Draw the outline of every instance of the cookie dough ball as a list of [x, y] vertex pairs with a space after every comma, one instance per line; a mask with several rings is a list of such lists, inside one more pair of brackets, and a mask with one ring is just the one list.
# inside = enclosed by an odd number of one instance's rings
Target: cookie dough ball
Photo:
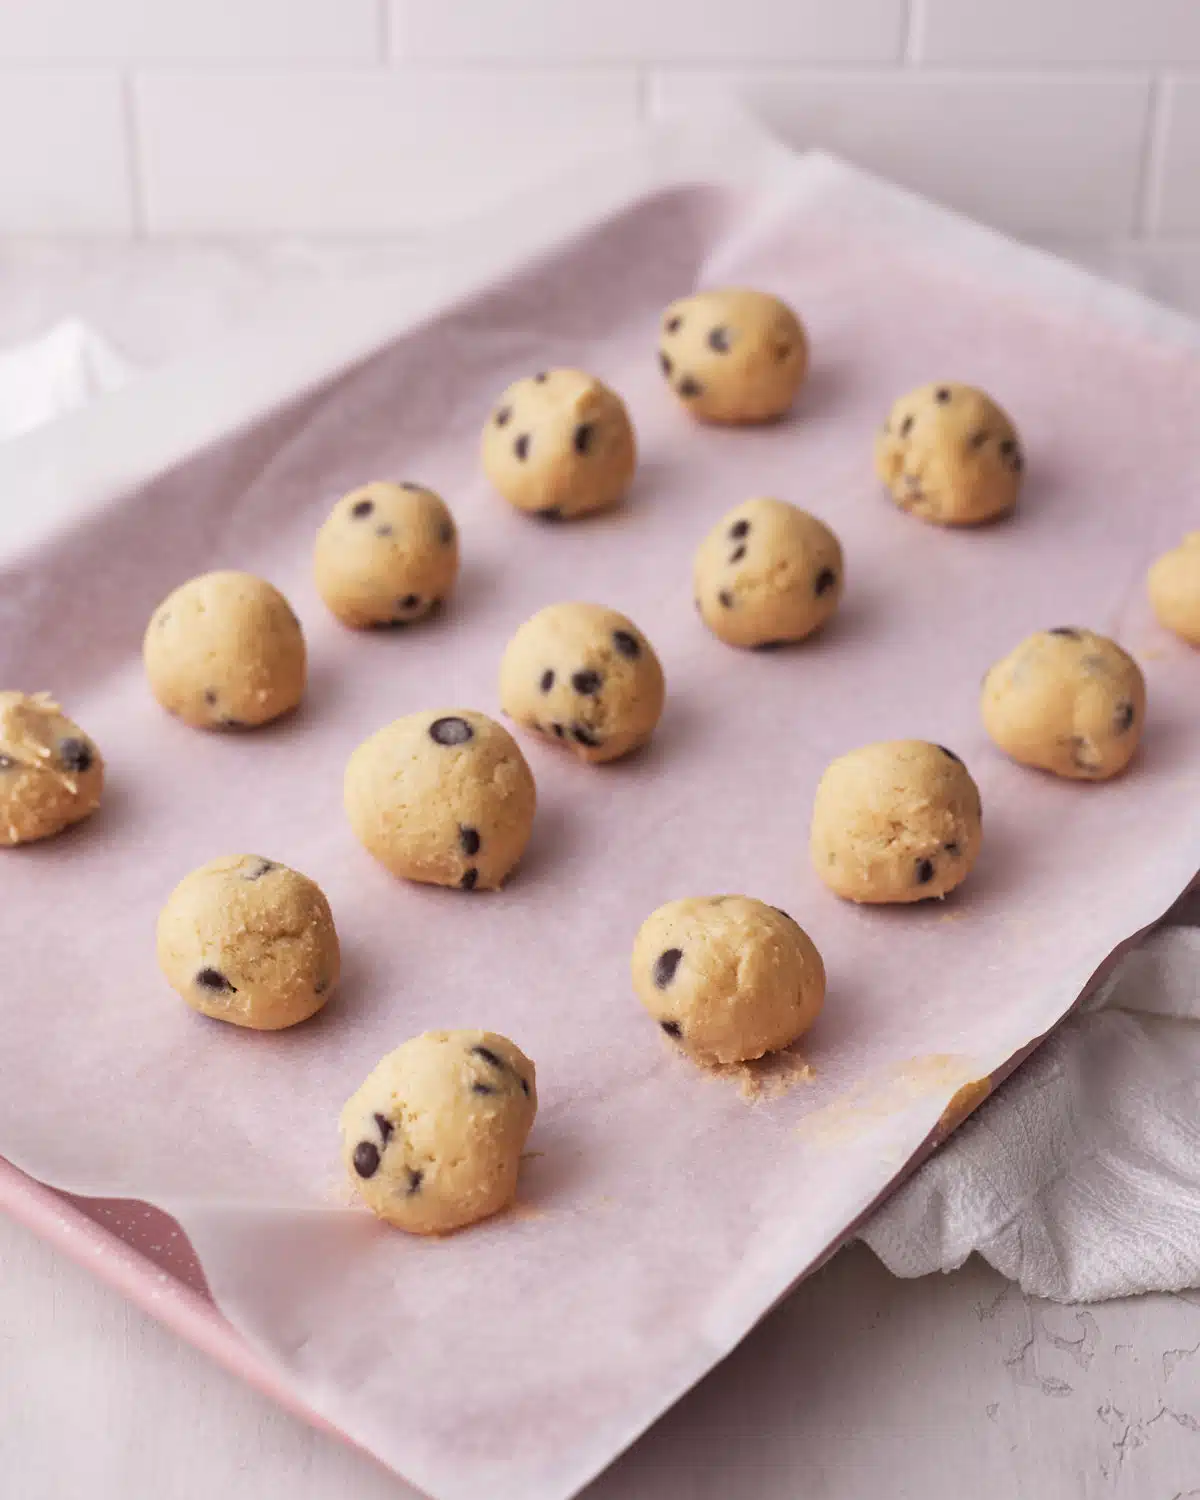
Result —
[[343, 1156], [350, 1178], [366, 1205], [381, 1219], [415, 1234], [444, 1234], [483, 1219], [506, 1207], [515, 1197], [520, 1158], [537, 1110], [535, 1066], [512, 1041], [488, 1030], [424, 1032], [384, 1057], [345, 1105], [340, 1118]]
[[497, 491], [517, 509], [551, 521], [568, 519], [612, 507], [622, 499], [632, 480], [636, 464], [635, 436], [626, 408], [617, 394], [591, 375], [572, 369], [555, 369], [516, 381], [503, 392], [481, 436], [484, 472]]
[[982, 687], [981, 712], [987, 732], [1000, 749], [1017, 761], [1069, 779], [1102, 780], [1118, 774], [1128, 764], [1138, 747], [1145, 715], [1145, 683], [1137, 663], [1111, 639], [1076, 627], [1060, 627], [1031, 635], [989, 671]]
[[1178, 547], [1159, 558], [1148, 571], [1147, 584], [1151, 604], [1159, 622], [1192, 646], [1200, 646], [1200, 532], [1191, 532]]
[[215, 571], [195, 577], [168, 595], [152, 616], [143, 643], [144, 664], [153, 694], [166, 710], [197, 728], [250, 728], [269, 722], [297, 706], [303, 694], [306, 678], [306, 650], [300, 624], [284, 596], [269, 583], [253, 575], [234, 571]]
[[441, 604], [454, 586], [459, 564], [457, 531], [448, 507], [436, 493], [414, 484], [376, 481], [352, 491], [339, 501], [317, 535], [313, 570], [318, 591], [331, 612], [346, 625], [355, 628], [405, 625], [419, 619]]
[[749, 500], [728, 513], [702, 542], [694, 561], [694, 592], [700, 615], [715, 635], [732, 646], [767, 647], [803, 639], [822, 625], [836, 609], [842, 593], [844, 570], [841, 548], [836, 536], [817, 518], [778, 499], [762, 498]]
[[47, 838], [88, 817], [99, 805], [104, 779], [104, 762], [95, 744], [59, 707], [49, 695], [4, 691], [0, 693], [0, 844], [15, 845]]
[[561, 603], [544, 608], [521, 626], [508, 644], [501, 663], [499, 692], [503, 711], [520, 725], [556, 739], [583, 760], [597, 764], [621, 757], [648, 741], [662, 713], [665, 695], [664, 677], [658, 658], [646, 637], [626, 616], [602, 606], [585, 603]]
[[949, 749], [917, 739], [870, 744], [840, 757], [827, 766], [816, 791], [810, 838], [811, 857], [817, 873], [837, 895], [859, 903], [906, 903], [945, 895], [964, 880], [979, 854], [981, 843], [981, 803], [978, 789], [960, 758]]
[[344, 776], [344, 803], [351, 827], [365, 848], [391, 872], [409, 880], [468, 889], [498, 889], [522, 856], [531, 832], [536, 804], [534, 778], [516, 742], [504, 728], [483, 714], [458, 708], [408, 715], [379, 730], [353, 751]]
[[662, 315], [659, 355], [660, 368], [674, 392], [695, 418], [720, 423], [756, 423], [777, 417], [788, 411], [807, 372], [808, 354], [806, 334], [796, 314], [782, 300], [760, 291], [738, 288], [705, 291], [673, 302]]
[[826, 982], [822, 957], [808, 936], [785, 912], [748, 897], [735, 895], [671, 901], [653, 912], [638, 931], [632, 954], [633, 985], [638, 997], [666, 1034], [699, 1059], [727, 1063], [756, 1058], [790, 1044], [811, 1027], [822, 1007]]
[[169, 983], [191, 1007], [205, 1015], [249, 1029], [275, 1031], [300, 1023], [322, 1008], [336, 984], [341, 970], [339, 944], [329, 903], [315, 882], [289, 867], [255, 854], [218, 857], [187, 875], [172, 892], [159, 917], [157, 928], [158, 962]]
[[949, 526], [979, 524], [1003, 515], [1016, 506], [1024, 464], [1016, 431], [1009, 416], [981, 390], [947, 382], [918, 388], [897, 400], [876, 440], [876, 471], [900, 508], [927, 521]]

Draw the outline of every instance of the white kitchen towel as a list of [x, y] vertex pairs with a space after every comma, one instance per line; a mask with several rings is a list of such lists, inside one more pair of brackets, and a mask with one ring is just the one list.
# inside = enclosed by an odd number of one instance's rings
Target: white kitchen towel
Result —
[[1200, 1285], [1200, 895], [1193, 893], [1138, 947], [1126, 955], [1106, 981], [869, 1221], [860, 1235], [895, 1275], [909, 1277], [956, 1269], [975, 1251], [1027, 1293], [1063, 1302], [1092, 1301], [1153, 1290], [1172, 1291]]
[[64, 320], [35, 340], [0, 351], [0, 441], [18, 435], [121, 386], [134, 374], [133, 368], [88, 326], [76, 320]]

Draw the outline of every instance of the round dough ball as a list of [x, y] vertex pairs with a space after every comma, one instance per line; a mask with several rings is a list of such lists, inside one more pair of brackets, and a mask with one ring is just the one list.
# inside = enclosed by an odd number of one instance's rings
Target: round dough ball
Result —
[[660, 717], [665, 699], [664, 677], [658, 658], [644, 634], [622, 613], [591, 603], [564, 603], [548, 606], [526, 621], [507, 644], [501, 664], [499, 689], [502, 708], [516, 723], [558, 740], [582, 760], [593, 763], [611, 761], [648, 742]]
[[804, 328], [793, 310], [779, 298], [743, 287], [703, 291], [671, 303], [662, 315], [659, 355], [660, 368], [674, 392], [695, 418], [716, 423], [755, 423], [778, 417], [789, 409], [808, 369], [808, 348]]
[[837, 895], [859, 903], [907, 903], [945, 895], [964, 880], [979, 854], [981, 843], [981, 803], [978, 788], [959, 757], [946, 748], [916, 739], [869, 744], [834, 760], [823, 773], [815, 797], [810, 839], [812, 862], [819, 875]]
[[632, 957], [633, 986], [640, 1000], [665, 1032], [698, 1059], [728, 1063], [752, 1059], [788, 1045], [810, 1028], [822, 1008], [826, 983], [822, 957], [808, 936], [785, 912], [748, 897], [734, 895], [672, 901], [660, 907], [644, 922], [635, 939]]
[[411, 880], [465, 889], [498, 889], [518, 862], [529, 840], [536, 806], [535, 780], [516, 742], [504, 728], [482, 713], [457, 708], [408, 715], [379, 730], [355, 749], [346, 768], [343, 799], [351, 828], [366, 849], [392, 873]]
[[1151, 604], [1158, 621], [1190, 645], [1200, 647], [1200, 532], [1191, 532], [1178, 547], [1160, 557], [1149, 570], [1147, 584]]
[[151, 617], [143, 643], [144, 664], [153, 694], [166, 710], [197, 728], [247, 728], [262, 725], [293, 709], [302, 697], [306, 679], [306, 651], [300, 624], [284, 596], [269, 583], [251, 574], [233, 571], [215, 571], [195, 577], [169, 594]]
[[619, 396], [596, 378], [575, 369], [555, 369], [513, 382], [502, 394], [482, 433], [482, 460], [485, 473], [496, 490], [517, 509], [553, 522], [612, 507], [622, 499], [632, 480], [636, 465], [636, 442], [629, 416]]
[[104, 779], [104, 762], [94, 743], [45, 692], [30, 696], [13, 690], [0, 692], [0, 844], [15, 845], [49, 837], [88, 817], [99, 805]]
[[339, 500], [316, 536], [314, 571], [317, 589], [328, 608], [343, 623], [354, 628], [407, 625], [438, 607], [453, 588], [459, 564], [457, 531], [448, 507], [437, 494], [414, 484], [376, 481], [355, 489]]
[[1020, 490], [1023, 460], [1015, 427], [1006, 413], [983, 392], [969, 386], [947, 382], [920, 387], [897, 400], [876, 442], [876, 471], [901, 509], [933, 523], [951, 526], [980, 524], [1005, 514], [1015, 506]]
[[275, 1031], [303, 1022], [323, 1007], [339, 978], [340, 950], [330, 906], [322, 891], [311, 879], [286, 866], [254, 854], [217, 858], [188, 874], [172, 892], [160, 914], [157, 927], [158, 962], [169, 983], [192, 1008], [205, 1015], [249, 1029]]
[[413, 1234], [447, 1233], [490, 1216], [509, 1204], [515, 1196], [520, 1158], [537, 1110], [534, 1064], [507, 1038], [485, 1030], [430, 1031], [414, 1038], [383, 1058], [345, 1105], [340, 1118], [343, 1156], [350, 1178], [368, 1207], [380, 1218]]
[[985, 728], [998, 747], [1017, 761], [1069, 779], [1104, 780], [1121, 772], [1137, 750], [1145, 715], [1145, 682], [1137, 663], [1111, 639], [1076, 627], [1061, 627], [1032, 635], [991, 668], [984, 680], [981, 708]]
[[844, 569], [841, 547], [835, 535], [821, 521], [796, 507], [774, 498], [751, 499], [728, 513], [702, 542], [694, 561], [694, 589], [698, 609], [706, 625], [724, 642], [739, 647], [768, 647], [801, 640], [821, 626], [835, 612], [843, 589]]

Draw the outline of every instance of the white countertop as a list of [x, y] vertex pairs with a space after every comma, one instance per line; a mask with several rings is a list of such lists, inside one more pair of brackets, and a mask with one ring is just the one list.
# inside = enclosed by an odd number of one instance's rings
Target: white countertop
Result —
[[[1111, 1496], [1139, 1500], [1200, 1500], [1200, 1291], [1071, 1309], [1026, 1298], [979, 1261], [950, 1276], [898, 1282], [857, 1245], [812, 1277], [587, 1493], [593, 1500], [958, 1500]], [[0, 1497], [9, 1500], [59, 1500], [84, 1493], [92, 1500], [327, 1500], [395, 1500], [414, 1493], [363, 1457], [282, 1412], [15, 1225], [0, 1217]], [[87, 319], [135, 363], [161, 364], [242, 320], [267, 290], [342, 275], [400, 271], [408, 256], [403, 243], [269, 244], [0, 241], [0, 345], [33, 336], [67, 314]], [[1084, 263], [1200, 316], [1200, 247], [1069, 246]]]

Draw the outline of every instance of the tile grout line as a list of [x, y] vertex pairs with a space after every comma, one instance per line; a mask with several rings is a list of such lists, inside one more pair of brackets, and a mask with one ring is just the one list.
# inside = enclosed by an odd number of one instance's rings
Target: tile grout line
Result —
[[1151, 78], [1147, 122], [1139, 165], [1138, 194], [1135, 210], [1133, 232], [1136, 238], [1143, 241], [1153, 238], [1153, 225], [1158, 216], [1161, 180], [1165, 157], [1167, 129], [1167, 77], [1159, 72]]
[[391, 63], [391, 21], [389, 0], [376, 0], [377, 10], [377, 43], [379, 54], [378, 60], [381, 65], [386, 66]]
[[128, 172], [129, 199], [132, 238], [145, 239], [148, 233], [145, 193], [145, 175], [137, 113], [133, 73], [123, 70], [120, 76], [120, 88], [123, 135]]
[[924, 19], [923, 8], [924, 0], [907, 0], [907, 7], [902, 52], [899, 62], [900, 68], [905, 69], [917, 66], [920, 60], [917, 56], [919, 36], [923, 30], [922, 23]]

